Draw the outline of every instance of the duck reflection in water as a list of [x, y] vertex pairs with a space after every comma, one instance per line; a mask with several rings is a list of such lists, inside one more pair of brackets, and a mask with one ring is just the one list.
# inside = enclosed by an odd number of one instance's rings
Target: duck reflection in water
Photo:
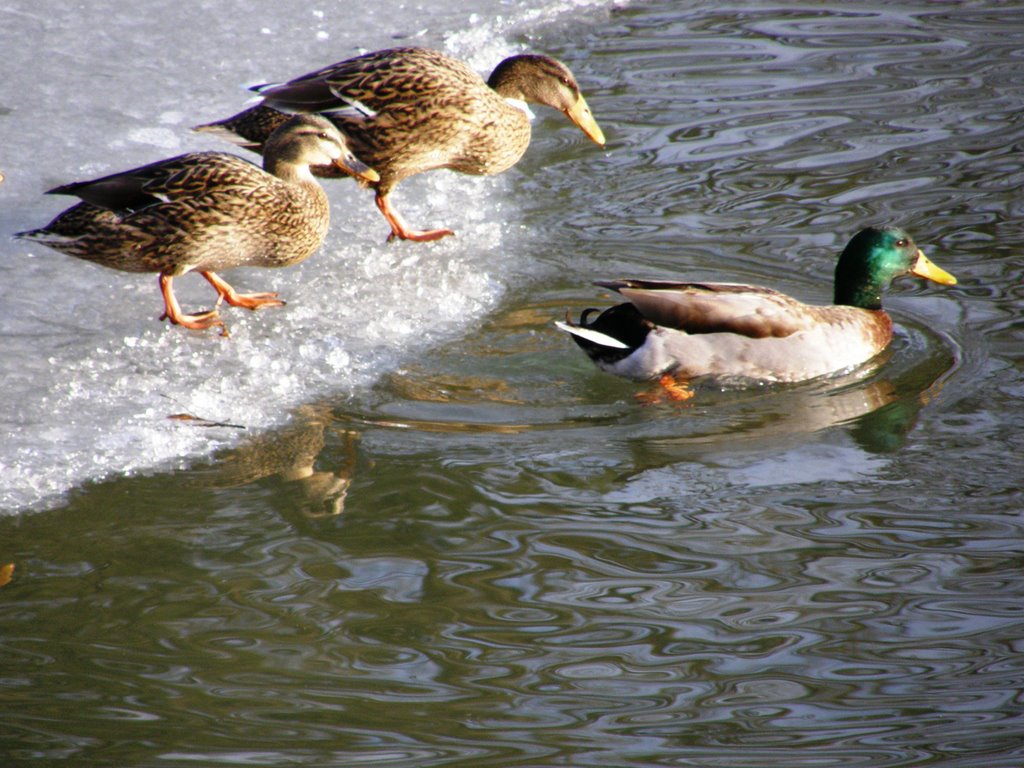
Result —
[[[822, 380], [800, 385], [775, 385], [764, 390], [702, 392], [700, 404], [685, 403], [685, 415], [677, 403], [658, 408], [664, 431], [632, 442], [636, 466], [643, 471], [689, 461], [715, 468], [745, 468], [741, 474], [768, 473], [777, 485], [823, 479], [818, 472], [872, 474], [879, 468], [878, 457], [900, 451], [917, 424], [922, 408], [936, 398], [958, 365], [955, 353], [942, 346], [923, 356], [900, 355], [890, 348], [870, 365], [839, 378]], [[667, 409], [679, 414], [680, 418], [663, 418]], [[826, 458], [837, 451], [844, 459]], [[703, 418], [693, 418], [696, 409]]]
[[[198, 484], [205, 487], [232, 488], [248, 485], [270, 478], [275, 478], [300, 496], [300, 507], [305, 517], [314, 518], [340, 515], [344, 510], [346, 497], [356, 469], [358, 433], [336, 425], [327, 406], [307, 405], [297, 409], [293, 415], [293, 422], [286, 426], [255, 435], [240, 444], [217, 455], [213, 464], [198, 471]], [[324, 464], [336, 441], [340, 441], [341, 459], [332, 468], [318, 468], [318, 464]]]

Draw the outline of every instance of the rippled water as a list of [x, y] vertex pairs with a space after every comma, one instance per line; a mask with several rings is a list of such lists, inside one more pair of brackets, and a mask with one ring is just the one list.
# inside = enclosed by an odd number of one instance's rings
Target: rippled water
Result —
[[[1016, 3], [756, 3], [720, 5], [651, 0], [600, 17], [537, 25], [528, 41], [569, 61], [610, 139], [607, 154], [584, 153], [555, 117], [541, 115], [529, 156], [503, 182], [515, 203], [514, 248], [497, 250], [512, 278], [498, 306], [450, 342], [414, 352], [367, 384], [308, 399], [285, 427], [244, 436], [238, 446], [185, 470], [87, 483], [58, 508], [0, 518], [0, 562], [15, 563], [14, 579], [0, 590], [0, 750], [9, 766], [71, 760], [81, 765], [594, 766], [1018, 766], [1024, 763], [1024, 547], [1022, 335], [1024, 7]], [[589, 280], [627, 275], [756, 281], [826, 302], [836, 253], [855, 228], [892, 219], [906, 226], [933, 259], [961, 279], [953, 289], [904, 280], [888, 298], [899, 335], [883, 360], [838, 380], [748, 391], [701, 389], [689, 404], [642, 406], [633, 398], [640, 386], [599, 373], [551, 320], [609, 300]], [[231, 427], [184, 427], [229, 439]]]

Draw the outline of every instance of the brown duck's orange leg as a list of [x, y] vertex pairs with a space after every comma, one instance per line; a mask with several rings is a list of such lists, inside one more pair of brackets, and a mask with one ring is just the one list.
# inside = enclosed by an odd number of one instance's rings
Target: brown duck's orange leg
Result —
[[159, 279], [160, 288], [165, 302], [165, 311], [160, 320], [166, 319], [173, 323], [193, 330], [203, 330], [213, 327], [222, 327], [221, 336], [229, 336], [227, 330], [216, 309], [196, 314], [186, 314], [182, 313], [180, 306], [174, 294], [172, 285], [173, 277], [165, 274], [160, 274]]
[[233, 306], [254, 310], [266, 306], [284, 306], [285, 302], [277, 298], [278, 294], [274, 292], [247, 294], [238, 293], [222, 278], [213, 272], [205, 271], [199, 271], [201, 275], [214, 287], [218, 294], [218, 305], [222, 300]]
[[455, 235], [454, 231], [449, 229], [421, 230], [415, 230], [408, 227], [402, 217], [391, 205], [387, 194], [382, 194], [378, 192], [375, 197], [375, 203], [390, 225], [392, 230], [391, 234], [387, 237], [388, 242], [396, 238], [421, 242], [437, 240], [450, 235]]

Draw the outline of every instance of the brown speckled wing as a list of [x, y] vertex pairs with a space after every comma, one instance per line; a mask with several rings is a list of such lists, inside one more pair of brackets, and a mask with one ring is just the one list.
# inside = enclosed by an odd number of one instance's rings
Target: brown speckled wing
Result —
[[164, 164], [158, 171], [148, 175], [143, 184], [143, 191], [164, 196], [169, 200], [197, 197], [211, 190], [231, 190], [241, 196], [250, 190], [258, 190], [273, 182], [267, 173], [254, 164], [230, 154], [212, 152], [208, 153], [195, 153]]
[[283, 84], [261, 89], [268, 105], [282, 108], [315, 111], [327, 110], [357, 102], [376, 112], [382, 112], [397, 105], [416, 102], [440, 89], [454, 88], [456, 93], [464, 88], [485, 86], [482, 78], [465, 64], [434, 50], [422, 48], [396, 48], [378, 51], [334, 64]]
[[179, 156], [127, 171], [93, 180], [68, 184], [50, 190], [47, 194], [65, 194], [74, 195], [95, 206], [112, 210], [138, 210], [162, 201], [193, 195], [205, 188], [215, 179], [229, 179], [234, 181], [262, 175], [262, 171], [253, 164], [232, 155], [216, 152], [197, 152]]

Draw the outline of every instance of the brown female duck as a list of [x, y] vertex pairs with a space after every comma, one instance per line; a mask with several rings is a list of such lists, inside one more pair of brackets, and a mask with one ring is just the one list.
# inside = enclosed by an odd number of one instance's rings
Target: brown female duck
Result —
[[43, 228], [18, 233], [17, 237], [38, 242], [63, 253], [118, 270], [141, 273], [157, 272], [165, 306], [164, 318], [190, 329], [224, 328], [217, 309], [197, 314], [183, 314], [173, 292], [173, 278], [196, 270], [218, 291], [218, 301], [250, 309], [284, 304], [275, 293], [239, 294], [216, 272], [239, 266], [284, 267], [303, 261], [321, 246], [329, 225], [329, 205], [326, 195], [309, 168], [329, 164], [360, 178], [375, 182], [377, 175], [353, 156], [342, 134], [323, 116], [305, 115], [285, 120], [266, 141], [263, 170], [238, 156], [217, 152], [194, 152], [95, 180], [73, 183], [50, 190], [49, 194], [73, 194], [84, 201], [64, 211]]
[[268, 134], [288, 116], [280, 112], [324, 112], [349, 137], [354, 152], [381, 175], [374, 186], [377, 206], [392, 228], [389, 236], [425, 242], [453, 234], [451, 229], [416, 230], [409, 227], [391, 204], [388, 196], [402, 179], [428, 170], [444, 168], [475, 175], [498, 174], [516, 164], [530, 143], [531, 131], [527, 102], [550, 106], [562, 112], [592, 140], [603, 147], [605, 140], [570, 69], [550, 56], [520, 55], [502, 60], [486, 82], [464, 63], [432, 49], [405, 47], [378, 51], [343, 61], [283, 84], [254, 87], [263, 97], [263, 103], [230, 118], [199, 127], [195, 130], [225, 133], [246, 147], [261, 152]]

